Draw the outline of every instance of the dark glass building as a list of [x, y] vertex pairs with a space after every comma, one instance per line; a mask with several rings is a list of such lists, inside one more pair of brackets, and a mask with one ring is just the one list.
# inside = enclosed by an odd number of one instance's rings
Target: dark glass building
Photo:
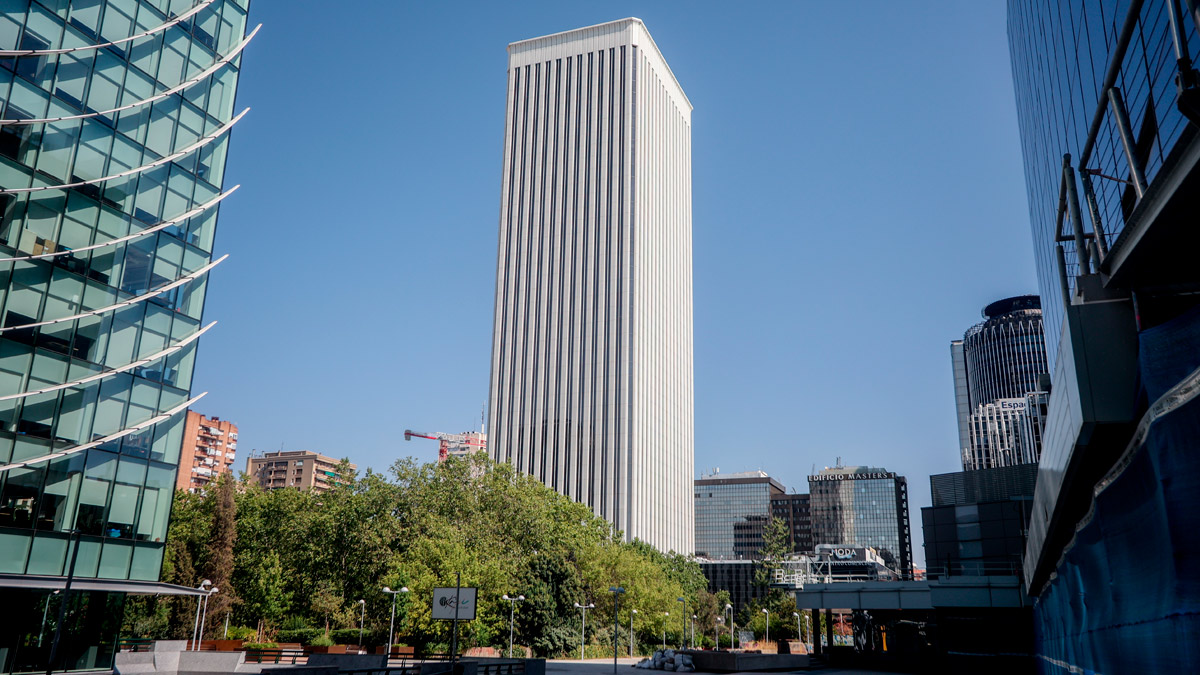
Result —
[[812, 525], [810, 509], [810, 494], [786, 494], [772, 497], [771, 508], [773, 517], [784, 521], [788, 529], [792, 552], [802, 553], [814, 551], [812, 535]]
[[[1200, 644], [1200, 588], [1195, 581], [1200, 542], [1195, 536], [1200, 499], [1200, 271], [1195, 255], [1200, 243], [1200, 77], [1195, 68], [1200, 49], [1200, 10], [1193, 1], [1009, 0], [1008, 33], [1040, 293], [1043, 304], [1051, 380], [1039, 468], [1024, 558], [1024, 578], [1034, 605], [1035, 646], [1044, 672], [1188, 672], [1196, 669], [1195, 645]], [[1169, 647], [1147, 648], [1167, 636]]]
[[763, 542], [763, 530], [771, 514], [772, 499], [785, 494], [783, 485], [760, 470], [728, 474], [715, 473], [694, 481], [694, 498], [696, 555], [713, 559], [744, 559], [757, 558]]
[[700, 559], [699, 565], [708, 582], [708, 591], [714, 594], [722, 590], [728, 591], [730, 595], [730, 603], [733, 607], [734, 616], [740, 616], [745, 606], [752, 600], [763, 598], [768, 595], [769, 586], [755, 584], [755, 575], [760, 566], [757, 561], [747, 560], [716, 560]]
[[921, 508], [927, 573], [929, 578], [959, 575], [1018, 575], [1023, 557], [1037, 471], [1036, 463], [968, 471], [930, 476], [933, 506]]
[[905, 478], [880, 468], [838, 466], [809, 477], [813, 545], [829, 544], [839, 546], [874, 548], [888, 565], [904, 576], [910, 576], [912, 571], [911, 538], [908, 511], [907, 484]]
[[[247, 0], [30, 0], [0, 3], [0, 505], [0, 603], [14, 610], [0, 618], [0, 672], [46, 670], [53, 630], [61, 627], [63, 638], [54, 669], [109, 669], [126, 593], [179, 593], [181, 589], [158, 584], [187, 408], [197, 397], [190, 392], [198, 338], [213, 325], [202, 321], [207, 272], [214, 267], [213, 244], [230, 128], [236, 123], [234, 100], [247, 17]], [[54, 594], [73, 573], [73, 592]]]

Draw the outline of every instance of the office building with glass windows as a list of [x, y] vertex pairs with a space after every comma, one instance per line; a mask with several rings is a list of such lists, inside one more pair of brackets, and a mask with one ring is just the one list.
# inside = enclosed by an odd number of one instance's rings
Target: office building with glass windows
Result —
[[[189, 590], [158, 583], [188, 406], [199, 398], [190, 391], [198, 338], [213, 326], [201, 320], [207, 272], [223, 258], [213, 259], [213, 240], [222, 187], [229, 132], [235, 122], [234, 101], [241, 52], [246, 43], [247, 0], [30, 0], [0, 3], [0, 602], [15, 610], [0, 617], [0, 672], [46, 670], [63, 597], [65, 622], [53, 669], [109, 668], [126, 593], [185, 593]], [[73, 576], [72, 592], [63, 592], [65, 576]]]
[[912, 575], [912, 559], [906, 478], [884, 469], [859, 466], [836, 466], [809, 477], [813, 546], [827, 545], [874, 548], [888, 566], [906, 578]]
[[509, 44], [508, 74], [488, 428], [489, 454], [497, 461], [508, 462], [607, 519], [629, 539], [637, 538], [665, 551], [693, 551], [693, 341], [690, 135], [691, 105], [641, 20], [630, 18]]
[[[1041, 454], [1024, 556], [1024, 581], [1034, 602], [1036, 649], [1044, 672], [1181, 672], [1194, 670], [1200, 635], [1200, 586], [1195, 583], [1200, 550], [1195, 535], [1200, 499], [1200, 275], [1195, 253], [1200, 247], [1200, 111], [1200, 7], [1193, 1], [1009, 0], [1008, 37], [1051, 379]], [[1167, 649], [1147, 649], [1162, 636], [1170, 636]]]
[[772, 515], [772, 499], [784, 495], [784, 486], [761, 470], [728, 474], [712, 473], [694, 481], [695, 555], [715, 560], [738, 559], [759, 559], [763, 541], [763, 530]]
[[1043, 386], [1048, 371], [1039, 296], [1027, 295], [1008, 298], [987, 305], [982, 313], [985, 320], [968, 329], [962, 339], [951, 342], [951, 349], [961, 456], [964, 470], [970, 470], [1037, 462], [1040, 456], [1040, 437], [1045, 401]]

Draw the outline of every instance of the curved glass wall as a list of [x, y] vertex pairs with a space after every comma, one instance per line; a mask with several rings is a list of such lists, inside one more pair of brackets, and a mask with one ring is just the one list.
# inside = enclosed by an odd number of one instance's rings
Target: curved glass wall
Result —
[[[0, 466], [23, 463], [0, 474], [0, 573], [64, 575], [70, 558], [68, 532], [80, 533], [76, 577], [158, 580], [184, 427], [180, 406], [188, 401], [197, 342], [207, 278], [202, 272], [210, 264], [229, 133], [217, 133], [235, 119], [234, 101], [249, 0], [0, 0], [0, 157], [0, 328], [0, 390]], [[150, 293], [181, 279], [188, 281], [159, 294]], [[112, 438], [80, 452], [62, 451]], [[124, 368], [122, 372], [96, 380], [90, 376]], [[41, 322], [79, 315], [71, 320], [33, 326]], [[57, 454], [43, 463], [28, 461]]]

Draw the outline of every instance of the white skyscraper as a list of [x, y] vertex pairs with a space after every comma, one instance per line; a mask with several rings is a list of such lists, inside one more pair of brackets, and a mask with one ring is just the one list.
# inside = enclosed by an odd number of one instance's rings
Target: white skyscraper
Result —
[[693, 552], [693, 352], [690, 104], [642, 22], [631, 18], [510, 44], [488, 431], [491, 455], [591, 508], [626, 533], [665, 551]]

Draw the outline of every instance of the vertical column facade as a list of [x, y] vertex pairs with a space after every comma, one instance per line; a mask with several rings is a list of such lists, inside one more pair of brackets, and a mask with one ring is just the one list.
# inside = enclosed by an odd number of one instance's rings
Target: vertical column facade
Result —
[[664, 550], [692, 552], [693, 445], [690, 127], [691, 106], [639, 19], [623, 20], [510, 44], [488, 432], [492, 458], [510, 463], [563, 494], [588, 505], [631, 539], [637, 537]]

